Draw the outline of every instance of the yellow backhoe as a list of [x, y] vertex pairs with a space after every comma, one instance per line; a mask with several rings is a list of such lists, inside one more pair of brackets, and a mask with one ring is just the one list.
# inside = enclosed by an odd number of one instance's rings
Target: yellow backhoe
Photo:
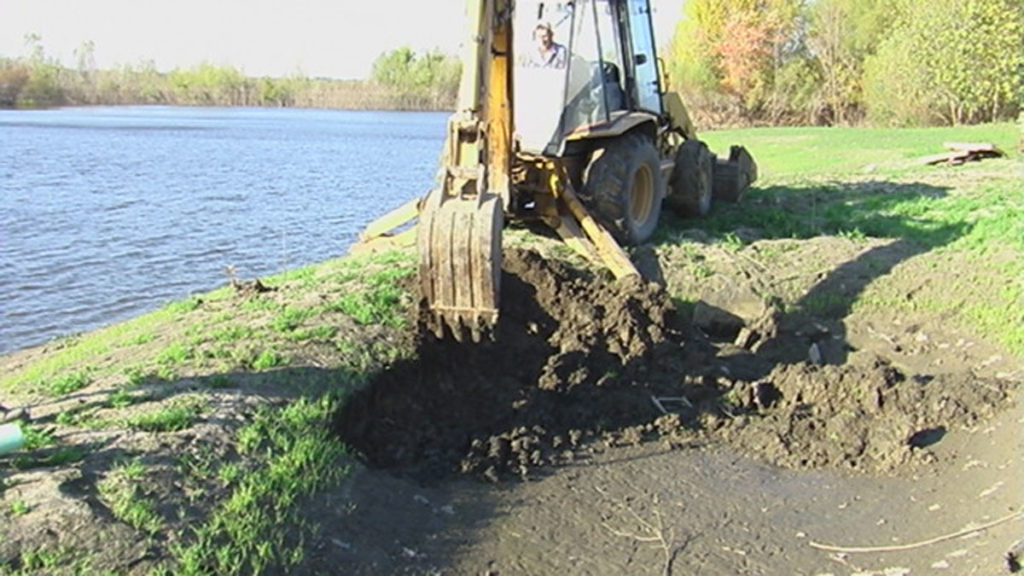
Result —
[[440, 338], [446, 330], [459, 341], [468, 335], [476, 341], [497, 322], [500, 308], [501, 240], [505, 220], [538, 220], [550, 225], [572, 248], [608, 267], [617, 278], [639, 273], [621, 246], [645, 243], [656, 229], [663, 204], [683, 216], [698, 217], [708, 213], [713, 198], [735, 201], [756, 177], [756, 166], [745, 149], [733, 145], [727, 158], [717, 159], [697, 136], [680, 96], [665, 89], [659, 70], [649, 0], [584, 0], [555, 2], [532, 0], [469, 0], [458, 108], [450, 118], [435, 187], [422, 199], [417, 199], [374, 222], [361, 235], [360, 247], [391, 236], [390, 232], [418, 217], [418, 225], [399, 236], [397, 242], [417, 236], [420, 290], [434, 329]]

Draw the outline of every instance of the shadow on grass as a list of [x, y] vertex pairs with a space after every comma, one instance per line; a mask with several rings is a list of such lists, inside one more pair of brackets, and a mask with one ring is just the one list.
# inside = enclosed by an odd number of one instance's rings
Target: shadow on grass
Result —
[[[844, 364], [849, 350], [843, 322], [868, 285], [911, 258], [945, 246], [970, 233], [972, 224], [945, 214], [937, 204], [947, 198], [949, 189], [928, 184], [875, 180], [862, 182], [838, 182], [801, 186], [773, 186], [751, 190], [740, 204], [717, 205], [711, 216], [698, 224], [712, 237], [707, 241], [743, 242], [743, 238], [801, 240], [824, 236], [845, 237], [855, 242], [866, 239], [889, 240], [884, 244], [874, 246], [832, 269], [821, 273], [813, 286], [777, 319], [782, 331], [797, 332], [810, 321], [827, 321], [831, 337], [822, 350], [824, 363]], [[774, 363], [789, 363], [808, 360], [808, 348], [770, 342], [761, 348], [770, 352]], [[659, 241], [669, 242], [678, 237], [678, 230], [662, 232]], [[784, 276], [785, 271], [771, 271]]]
[[[403, 556], [403, 550], [430, 550], [431, 566], [444, 565], [457, 546], [436, 534], [453, 522], [446, 510], [454, 498], [454, 487], [423, 488], [388, 475], [367, 474], [351, 452], [335, 435], [334, 412], [342, 399], [368, 379], [364, 372], [345, 368], [292, 367], [258, 373], [232, 372], [168, 381], [153, 380], [132, 389], [141, 399], [126, 408], [133, 412], [161, 411], [171, 406], [196, 406], [184, 419], [169, 419], [166, 426], [138, 427], [123, 411], [115, 414], [109, 404], [117, 389], [75, 394], [59, 401], [74, 403], [78, 420], [71, 422], [60, 412], [32, 420], [27, 426], [54, 437], [22, 451], [0, 456], [0, 488], [31, 494], [29, 505], [36, 506], [35, 496], [46, 495], [45, 515], [27, 514], [9, 521], [0, 566], [20, 570], [19, 551], [63, 550], [67, 561], [89, 562], [91, 566], [123, 570], [127, 566], [171, 569], [170, 573], [189, 573], [197, 565], [208, 573], [228, 573], [225, 557], [241, 563], [241, 573], [392, 573], [390, 566], [408, 566], [414, 558]], [[69, 532], [64, 518], [88, 509], [92, 521]], [[473, 503], [476, 517], [485, 518], [491, 509], [485, 498]], [[244, 511], [270, 523], [248, 526]], [[104, 534], [117, 534], [119, 546], [103, 545]], [[312, 416], [289, 409], [299, 404], [307, 405]], [[126, 476], [125, 467], [134, 464], [137, 471]], [[174, 553], [174, 546], [183, 546], [187, 553]], [[463, 516], [459, 529], [471, 528]]]

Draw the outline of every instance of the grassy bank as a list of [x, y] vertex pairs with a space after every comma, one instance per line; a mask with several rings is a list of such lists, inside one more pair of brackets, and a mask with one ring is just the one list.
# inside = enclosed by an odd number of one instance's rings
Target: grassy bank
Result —
[[[784, 128], [714, 132], [703, 135], [714, 150], [727, 150], [730, 143], [741, 142], [755, 152], [762, 178], [740, 206], [719, 206], [706, 224], [706, 230], [726, 239], [737, 229], [755, 228], [769, 238], [809, 238], [826, 235], [860, 239], [889, 239], [903, 244], [916, 256], [906, 264], [928, 269], [945, 268], [949, 274], [944, 285], [932, 287], [913, 300], [886, 293], [884, 276], [866, 290], [852, 306], [887, 307], [908, 312], [922, 308], [946, 312], [955, 323], [1003, 345], [1019, 358], [1024, 356], [1024, 197], [1021, 193], [1024, 165], [1016, 145], [1021, 137], [1018, 126], [1007, 124], [920, 129]], [[1007, 153], [1007, 157], [957, 166], [923, 166], [920, 158], [945, 151], [943, 144], [947, 142], [991, 142]]]
[[[24, 427], [28, 439], [26, 450], [1, 458], [3, 514], [14, 519], [46, 514], [46, 504], [21, 495], [22, 474], [68, 470], [95, 483], [95, 505], [108, 511], [121, 527], [162, 550], [161, 560], [150, 563], [149, 574], [250, 574], [302, 564], [306, 539], [317, 527], [298, 512], [313, 494], [335, 485], [347, 475], [352, 459], [331, 432], [331, 419], [345, 395], [380, 367], [410, 353], [405, 329], [411, 300], [402, 286], [412, 272], [411, 255], [394, 254], [334, 261], [175, 302], [155, 312], [95, 332], [58, 339], [43, 347], [6, 357], [0, 385], [7, 406], [30, 404], [31, 422]], [[42, 544], [36, 542], [0, 557], [0, 574], [59, 573], [123, 573], [118, 561], [127, 551], [61, 535]], [[141, 436], [149, 440], [122, 444], [120, 438]]]
[[[245, 281], [181, 301], [127, 322], [0, 358], [0, 392], [5, 406], [29, 405], [28, 449], [0, 457], [0, 535], [0, 574], [59, 573], [122, 573], [128, 570], [156, 574], [244, 574], [287, 571], [302, 564], [319, 529], [311, 499], [343, 482], [355, 464], [351, 453], [331, 435], [331, 420], [346, 395], [378, 371], [412, 357], [414, 254], [391, 253], [334, 260], [256, 282]], [[739, 205], [717, 205], [707, 221], [687, 222], [667, 217], [653, 249], [692, 267], [695, 276], [714, 273], [701, 264], [708, 251], [724, 250], [742, 257], [756, 244], [759, 258], [784, 276], [788, 247], [804, 239], [838, 238], [852, 246], [884, 247], [896, 255], [872, 273], [849, 301], [837, 301], [827, 293], [783, 289], [765, 295], [787, 310], [831, 306], [838, 317], [860, 310], [886, 310], [896, 314], [938, 316], [1024, 359], [1024, 202], [1020, 189], [1024, 165], [1015, 150], [1016, 127], [1008, 125], [916, 130], [828, 129], [760, 129], [703, 134], [715, 151], [743, 142], [757, 157], [762, 177]], [[915, 159], [938, 152], [947, 141], [993, 141], [1011, 156], [963, 166], [923, 166]], [[57, 503], [65, 501], [70, 485], [95, 513], [96, 528], [69, 534]], [[898, 274], [942, 279], [914, 287], [912, 299], [891, 279]], [[26, 525], [52, 530], [55, 535], [28, 539]], [[57, 480], [38, 489], [39, 473]], [[679, 301], [696, 298], [680, 287]]]

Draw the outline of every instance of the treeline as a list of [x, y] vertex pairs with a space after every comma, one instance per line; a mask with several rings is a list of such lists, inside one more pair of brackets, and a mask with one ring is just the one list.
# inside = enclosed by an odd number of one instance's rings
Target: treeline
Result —
[[152, 61], [109, 69], [98, 69], [95, 64], [93, 42], [86, 42], [74, 53], [75, 63], [71, 67], [47, 55], [38, 35], [30, 35], [27, 39], [28, 55], [17, 58], [0, 58], [0, 107], [48, 107], [72, 105], [152, 105], [298, 107], [352, 109], [445, 110], [454, 108], [458, 85], [459, 63], [452, 57], [434, 51], [421, 55], [405, 47], [381, 55], [374, 64], [371, 78], [364, 80], [338, 80], [308, 77], [298, 74], [283, 78], [249, 77], [234, 67], [203, 63], [190, 68], [159, 72]]
[[1024, 3], [1019, 0], [689, 0], [684, 3], [685, 17], [678, 26], [668, 56], [670, 82], [685, 94], [701, 124], [757, 123], [842, 124], [916, 125], [972, 123], [1014, 118], [1024, 107]]
[[[843, 124], [916, 125], [972, 123], [1013, 118], [1024, 109], [1024, 3], [1020, 0], [685, 0], [684, 15], [664, 56], [671, 85], [682, 92], [696, 121], [703, 126], [742, 124]], [[92, 42], [85, 42], [75, 53], [70, 67], [47, 55], [37, 34], [26, 37], [27, 55], [16, 58], [0, 58], [0, 107], [40, 107], [66, 105], [137, 104], [447, 110], [455, 108], [461, 64], [453, 57], [436, 51], [418, 54], [407, 46], [379, 55], [367, 80], [334, 80], [293, 75], [285, 78], [252, 78], [232, 67], [207, 64], [164, 72], [150, 62], [99, 70], [94, 63]]]

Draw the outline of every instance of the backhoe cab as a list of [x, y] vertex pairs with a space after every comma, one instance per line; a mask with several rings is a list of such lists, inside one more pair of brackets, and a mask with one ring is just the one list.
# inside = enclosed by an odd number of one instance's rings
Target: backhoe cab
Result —
[[646, 242], [656, 229], [663, 204], [683, 216], [700, 217], [708, 213], [713, 197], [735, 201], [756, 178], [756, 165], [744, 148], [733, 146], [727, 159], [718, 160], [699, 139], [678, 94], [663, 90], [648, 0], [578, 0], [570, 3], [529, 0], [470, 0], [467, 5], [468, 24], [458, 108], [450, 119], [436, 186], [424, 197], [370, 225], [361, 237], [365, 244], [417, 215], [420, 290], [439, 338], [447, 330], [459, 341], [468, 333], [475, 341], [497, 321], [499, 313], [502, 228], [506, 219], [539, 220], [551, 226], [574, 249], [609, 268], [617, 278], [638, 274], [621, 246]]

